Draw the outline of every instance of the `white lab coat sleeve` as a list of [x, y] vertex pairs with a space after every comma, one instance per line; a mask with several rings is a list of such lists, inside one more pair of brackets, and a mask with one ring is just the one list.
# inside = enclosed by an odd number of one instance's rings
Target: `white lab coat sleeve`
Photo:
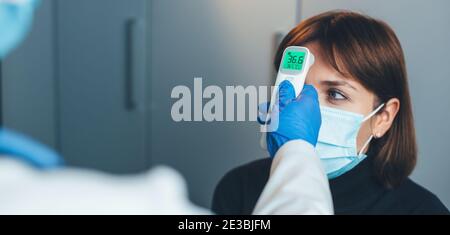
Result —
[[315, 215], [320, 214], [333, 214], [333, 205], [327, 177], [312, 145], [302, 140], [295, 140], [287, 143], [280, 148], [276, 155], [272, 164], [270, 176], [268, 181], [258, 201], [253, 213], [257, 215], [278, 214], [288, 215], [291, 214], [299, 214], [306, 215], [311, 214]]
[[148, 215], [197, 215], [210, 214], [210, 212], [191, 203], [188, 198], [187, 186], [181, 175], [176, 171], [166, 167], [157, 167], [144, 174], [129, 176], [115, 176], [94, 171], [69, 168], [43, 172], [30, 167], [18, 161], [5, 157], [0, 157], [0, 215], [87, 215]]

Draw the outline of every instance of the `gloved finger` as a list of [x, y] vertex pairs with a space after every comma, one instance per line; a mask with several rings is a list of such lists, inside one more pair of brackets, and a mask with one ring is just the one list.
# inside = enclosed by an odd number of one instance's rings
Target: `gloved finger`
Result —
[[268, 110], [270, 106], [270, 103], [266, 102], [258, 105], [258, 115], [257, 120], [259, 124], [263, 125], [267, 124], [266, 122], [267, 118]]
[[267, 120], [267, 114], [263, 115], [259, 115], [258, 113], [257, 122], [261, 125], [265, 125], [269, 123], [269, 120]]
[[303, 103], [304, 107], [307, 107], [310, 117], [315, 119], [319, 125], [320, 126], [322, 121], [321, 116], [319, 100], [319, 98], [317, 90], [311, 85], [305, 85], [300, 95], [299, 96], [299, 102]]
[[291, 102], [296, 99], [295, 92], [295, 90], [293, 86], [290, 81], [285, 80], [279, 85], [278, 92], [279, 110], [281, 111]]

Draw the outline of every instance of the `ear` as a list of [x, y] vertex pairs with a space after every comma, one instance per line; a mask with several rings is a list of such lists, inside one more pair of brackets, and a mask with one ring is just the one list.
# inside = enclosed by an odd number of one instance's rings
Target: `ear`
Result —
[[375, 138], [380, 138], [384, 136], [388, 131], [391, 127], [394, 120], [397, 115], [400, 108], [400, 101], [396, 98], [391, 98], [385, 105], [381, 110], [372, 120], [371, 127], [372, 125], [372, 134], [373, 134]]

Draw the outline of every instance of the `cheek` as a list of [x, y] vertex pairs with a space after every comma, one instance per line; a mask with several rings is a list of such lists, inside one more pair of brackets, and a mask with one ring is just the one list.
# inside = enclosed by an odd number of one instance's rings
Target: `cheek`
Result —
[[[358, 151], [360, 151], [364, 144], [365, 144], [372, 134], [371, 126], [370, 124], [370, 120], [364, 122], [361, 127], [358, 133], [357, 140], [357, 147]], [[367, 148], [364, 150], [367, 151]]]
[[361, 114], [365, 116], [369, 113], [371, 112], [371, 107], [370, 98], [369, 100], [367, 96], [359, 95], [361, 94], [356, 94], [351, 96], [352, 100], [352, 102], [347, 102], [343, 104], [342, 105], [342, 109], [355, 113]]
[[347, 96], [351, 99], [349, 101], [345, 102], [341, 102], [337, 104], [337, 108], [347, 111], [363, 115], [365, 117], [371, 113], [373, 111], [374, 97], [375, 96], [370, 93], [365, 91], [362, 91], [362, 89], [357, 90], [359, 91], [355, 91], [347, 92]]

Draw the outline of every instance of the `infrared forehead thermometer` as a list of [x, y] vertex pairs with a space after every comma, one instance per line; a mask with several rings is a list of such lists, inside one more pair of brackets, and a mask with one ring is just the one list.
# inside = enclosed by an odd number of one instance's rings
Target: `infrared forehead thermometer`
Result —
[[272, 94], [271, 101], [265, 120], [266, 125], [261, 126], [262, 135], [260, 140], [260, 144], [262, 148], [267, 150], [267, 144], [266, 140], [267, 132], [272, 132], [277, 130], [278, 126], [277, 121], [271, 120], [272, 111], [275, 105], [278, 100], [279, 90], [279, 86], [283, 81], [287, 80], [293, 85], [295, 92], [296, 97], [299, 96], [304, 86], [305, 80], [310, 68], [314, 64], [315, 60], [314, 56], [307, 47], [292, 46], [285, 49], [280, 66], [277, 77], [274, 90]]
[[[279, 90], [279, 86], [282, 82], [287, 80], [293, 85], [295, 92], [296, 97], [299, 96], [304, 86], [305, 80], [311, 66], [314, 64], [315, 60], [314, 56], [307, 47], [292, 46], [285, 49], [280, 66], [277, 77], [274, 90], [272, 94], [271, 101], [266, 118], [266, 123], [269, 123], [271, 120], [271, 116], [275, 105], [278, 101]], [[277, 126], [275, 125], [278, 123], [270, 123], [272, 124], [271, 128], [267, 128], [266, 124], [262, 128], [262, 132], [276, 131]]]

